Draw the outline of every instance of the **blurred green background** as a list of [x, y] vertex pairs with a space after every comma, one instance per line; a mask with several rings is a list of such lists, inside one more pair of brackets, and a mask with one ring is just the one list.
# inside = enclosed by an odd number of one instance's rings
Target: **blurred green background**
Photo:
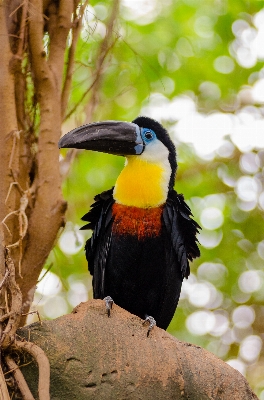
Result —
[[[177, 148], [179, 166], [175, 187], [179, 193], [183, 193], [196, 219], [203, 228], [199, 238], [202, 257], [191, 264], [191, 276], [184, 282], [179, 305], [168, 331], [177, 338], [197, 344], [214, 353], [244, 374], [260, 399], [264, 400], [264, 353], [263, 349], [264, 329], [264, 177], [264, 2], [251, 0], [163, 0], [121, 0], [119, 15], [112, 31], [112, 44], [105, 57], [95, 91], [89, 88], [94, 81], [101, 47], [106, 35], [106, 24], [112, 11], [113, 1], [91, 1], [85, 12], [82, 32], [78, 44], [71, 98], [68, 109], [69, 117], [63, 128], [64, 133], [76, 126], [93, 121], [111, 119], [130, 121], [141, 114], [155, 118], [167, 127]], [[92, 297], [91, 279], [88, 273], [83, 247], [91, 232], [78, 230], [82, 224], [80, 218], [88, 211], [94, 195], [113, 186], [124, 163], [124, 158], [87, 151], [71, 153], [71, 158], [63, 150], [61, 158], [61, 169], [65, 177], [63, 192], [68, 203], [67, 224], [48, 260], [36, 293], [33, 309], [38, 309], [43, 318], [54, 318], [69, 312], [80, 302]]]

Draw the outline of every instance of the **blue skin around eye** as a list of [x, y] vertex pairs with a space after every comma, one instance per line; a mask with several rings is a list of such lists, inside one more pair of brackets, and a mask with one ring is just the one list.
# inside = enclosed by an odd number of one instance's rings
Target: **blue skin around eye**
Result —
[[[142, 128], [141, 135], [143, 140], [146, 145], [156, 139], [156, 135], [154, 131], [148, 128]], [[152, 138], [149, 138], [149, 140], [146, 136], [147, 133], [151, 133], [152, 134]]]

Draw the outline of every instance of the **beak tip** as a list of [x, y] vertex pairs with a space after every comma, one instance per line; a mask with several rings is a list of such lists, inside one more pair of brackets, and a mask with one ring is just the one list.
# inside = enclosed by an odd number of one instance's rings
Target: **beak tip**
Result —
[[58, 144], [58, 148], [60, 149], [64, 147], [63, 144], [63, 137], [59, 140]]
[[59, 149], [64, 148], [70, 148], [74, 147], [74, 142], [72, 141], [70, 136], [67, 135], [69, 134], [66, 134], [59, 140], [58, 145]]

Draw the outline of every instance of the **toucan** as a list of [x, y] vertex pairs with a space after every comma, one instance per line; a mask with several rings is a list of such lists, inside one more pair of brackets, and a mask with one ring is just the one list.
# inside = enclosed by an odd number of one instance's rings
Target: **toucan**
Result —
[[95, 196], [91, 209], [82, 219], [88, 223], [81, 229], [91, 229], [93, 233], [86, 243], [85, 248], [89, 271], [93, 277], [93, 295], [95, 299], [105, 299], [109, 316], [113, 302], [149, 323], [148, 334], [155, 325], [166, 330], [172, 319], [178, 304], [183, 278], [188, 278], [190, 271], [189, 262], [200, 255], [197, 236], [200, 227], [192, 217], [191, 211], [182, 194], [178, 194], [174, 189], [177, 166], [175, 147], [166, 129], [157, 121], [144, 116], [140, 116], [131, 122], [107, 121], [87, 124], [74, 129], [62, 137], [59, 142], [59, 148], [73, 148], [91, 150], [125, 156], [125, 164], [113, 188]]

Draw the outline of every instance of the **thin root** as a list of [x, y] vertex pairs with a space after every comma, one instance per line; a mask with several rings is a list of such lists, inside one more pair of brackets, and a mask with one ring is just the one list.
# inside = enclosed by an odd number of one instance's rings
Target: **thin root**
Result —
[[19, 247], [19, 253], [18, 272], [20, 277], [22, 278], [21, 273], [21, 265], [23, 253], [23, 249], [22, 244], [23, 240], [26, 235], [28, 228], [28, 218], [26, 214], [26, 210], [29, 202], [29, 198], [32, 192], [30, 188], [24, 192], [18, 182], [12, 182], [9, 188], [8, 193], [6, 199], [6, 203], [8, 199], [13, 185], [17, 185], [21, 194], [20, 203], [20, 209], [13, 211], [6, 215], [2, 221], [2, 223], [5, 227], [11, 236], [11, 232], [6, 224], [6, 220], [13, 215], [17, 215], [19, 224], [19, 237], [18, 241], [7, 246], [8, 249]]
[[38, 310], [34, 310], [36, 311], [31, 311], [27, 313], [22, 314], [22, 316], [26, 316], [32, 314], [37, 314], [41, 327], [42, 325], [42, 321]]
[[39, 369], [39, 375], [38, 388], [39, 400], [49, 400], [50, 398], [49, 390], [50, 386], [50, 366], [49, 361], [44, 351], [39, 347], [33, 343], [25, 341], [18, 341], [12, 346], [14, 350], [24, 351], [32, 355], [35, 360], [37, 361]]
[[8, 366], [10, 370], [8, 372], [12, 371], [16, 382], [22, 395], [24, 399], [30, 400], [34, 400], [34, 398], [27, 384], [23, 375], [18, 366], [15, 362], [10, 356], [6, 356], [5, 359]]

